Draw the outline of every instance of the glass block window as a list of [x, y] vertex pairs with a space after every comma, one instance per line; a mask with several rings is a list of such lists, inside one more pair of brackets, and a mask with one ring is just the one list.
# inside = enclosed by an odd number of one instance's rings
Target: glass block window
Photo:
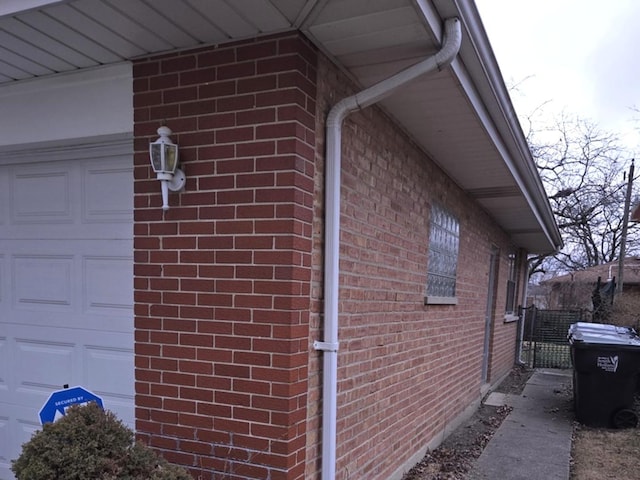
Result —
[[459, 223], [457, 218], [439, 206], [433, 206], [431, 214], [428, 259], [427, 296], [440, 297], [455, 297], [456, 289], [456, 275], [459, 246]]

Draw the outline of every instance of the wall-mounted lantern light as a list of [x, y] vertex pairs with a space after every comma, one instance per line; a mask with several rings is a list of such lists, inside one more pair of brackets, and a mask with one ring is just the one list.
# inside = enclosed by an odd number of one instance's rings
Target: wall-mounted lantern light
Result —
[[161, 182], [163, 210], [169, 210], [168, 199], [168, 190], [175, 191], [179, 191], [184, 187], [186, 179], [184, 172], [177, 167], [178, 163], [178, 145], [173, 143], [169, 137], [172, 132], [167, 126], [161, 126], [157, 131], [159, 138], [155, 141], [151, 143], [149, 148], [151, 164], [154, 171]]

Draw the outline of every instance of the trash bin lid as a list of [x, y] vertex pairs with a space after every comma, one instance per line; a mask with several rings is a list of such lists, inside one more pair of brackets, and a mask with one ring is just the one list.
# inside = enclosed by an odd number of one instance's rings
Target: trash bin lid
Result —
[[578, 322], [569, 327], [568, 337], [571, 344], [579, 342], [583, 343], [596, 344], [622, 345], [636, 347], [640, 348], [640, 338], [634, 329], [629, 327], [622, 327], [613, 325], [582, 322]]

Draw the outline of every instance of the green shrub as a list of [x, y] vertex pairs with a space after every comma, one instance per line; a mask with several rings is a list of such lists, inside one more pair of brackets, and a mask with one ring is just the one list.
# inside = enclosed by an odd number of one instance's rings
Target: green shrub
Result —
[[12, 462], [12, 469], [18, 480], [191, 480], [191, 476], [183, 469], [170, 464], [145, 445], [134, 441], [134, 434], [113, 413], [103, 410], [96, 404], [92, 402], [83, 406], [72, 406], [66, 412], [65, 416], [53, 423], [47, 423], [23, 445], [21, 455]]

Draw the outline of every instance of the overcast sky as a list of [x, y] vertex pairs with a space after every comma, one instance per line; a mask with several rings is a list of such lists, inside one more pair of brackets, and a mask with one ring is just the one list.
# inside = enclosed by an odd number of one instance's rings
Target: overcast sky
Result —
[[593, 121], [603, 129], [620, 135], [630, 153], [634, 156], [640, 154], [639, 142], [640, 114], [632, 109], [640, 106], [640, 0], [475, 0], [507, 87], [518, 84], [518, 90], [510, 93], [518, 115], [528, 114], [545, 102], [550, 102], [541, 110], [551, 115], [561, 111]]

